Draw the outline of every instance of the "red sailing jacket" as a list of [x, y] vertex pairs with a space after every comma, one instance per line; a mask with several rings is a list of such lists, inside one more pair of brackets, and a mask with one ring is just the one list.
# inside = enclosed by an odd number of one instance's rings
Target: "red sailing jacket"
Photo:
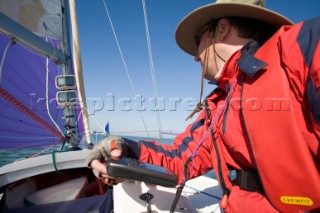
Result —
[[[183, 179], [183, 164], [194, 151], [202, 140], [205, 140], [189, 165], [188, 170], [189, 179], [205, 173], [213, 168], [218, 178], [224, 194], [229, 194], [227, 212], [273, 212], [277, 210], [284, 212], [290, 212], [320, 208], [320, 149], [319, 145], [320, 129], [320, 17], [289, 27], [283, 27], [271, 38], [258, 49], [258, 43], [253, 41], [232, 56], [225, 65], [218, 83], [219, 89], [215, 91], [206, 98], [206, 110], [201, 111], [197, 119], [182, 133], [175, 138], [173, 145], [161, 145], [154, 141], [139, 141], [140, 160], [170, 168], [178, 175], [180, 184]], [[241, 190], [229, 179], [229, 169], [257, 169], [266, 195], [264, 196], [258, 193]], [[222, 114], [217, 116], [219, 109], [223, 109]], [[209, 127], [213, 123], [212, 131]], [[226, 97], [229, 92], [231, 97]]]

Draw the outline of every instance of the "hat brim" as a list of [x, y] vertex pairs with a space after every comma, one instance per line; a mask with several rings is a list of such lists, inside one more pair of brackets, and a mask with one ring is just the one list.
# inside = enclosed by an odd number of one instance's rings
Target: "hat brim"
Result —
[[184, 18], [179, 24], [176, 30], [175, 36], [178, 46], [183, 50], [193, 56], [197, 54], [197, 47], [195, 39], [196, 34], [198, 33], [199, 29], [211, 20], [212, 20], [224, 17], [243, 17], [252, 18], [263, 21], [271, 26], [273, 26], [275, 30], [279, 29], [282, 25], [291, 25], [293, 24], [290, 20], [283, 16], [279, 14], [265, 8], [258, 6], [246, 4], [236, 3], [214, 3], [199, 8], [193, 11]]

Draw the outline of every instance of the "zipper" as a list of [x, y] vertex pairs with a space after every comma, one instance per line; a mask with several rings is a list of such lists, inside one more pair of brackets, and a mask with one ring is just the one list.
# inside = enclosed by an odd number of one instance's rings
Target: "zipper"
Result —
[[242, 83], [242, 85], [240, 93], [240, 120], [242, 124], [244, 133], [246, 135], [248, 143], [250, 153], [254, 163], [255, 164], [258, 175], [263, 189], [265, 193], [264, 194], [264, 195], [269, 202], [274, 208], [280, 212], [275, 206], [270, 199], [267, 194], [263, 183], [261, 177], [256, 161], [253, 150], [251, 141], [248, 133], [248, 129], [247, 129], [244, 117], [243, 110], [243, 97], [242, 99], [244, 87], [245, 85], [246, 75], [244, 75]]
[[[225, 100], [228, 102], [226, 107], [223, 119], [222, 128], [222, 133], [224, 134], [226, 131], [226, 125], [227, 117], [229, 109], [231, 97], [229, 97], [228, 100]], [[229, 81], [226, 85], [226, 89], [227, 95], [230, 91], [230, 85]]]
[[205, 99], [204, 104], [205, 105], [206, 119], [205, 118], [206, 121], [210, 120], [211, 122], [211, 115], [208, 103], [208, 101], [209, 100]]

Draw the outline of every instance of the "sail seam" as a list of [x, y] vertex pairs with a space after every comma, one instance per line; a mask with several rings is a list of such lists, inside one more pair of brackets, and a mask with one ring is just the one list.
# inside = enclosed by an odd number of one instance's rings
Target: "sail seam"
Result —
[[12, 96], [6, 91], [2, 88], [0, 86], [0, 96], [4, 98], [6, 100], [11, 104], [20, 110], [35, 121], [40, 125], [46, 129], [51, 133], [57, 137], [61, 140], [65, 140], [65, 137], [60, 134], [57, 130], [52, 127], [38, 116], [22, 104], [16, 99]]

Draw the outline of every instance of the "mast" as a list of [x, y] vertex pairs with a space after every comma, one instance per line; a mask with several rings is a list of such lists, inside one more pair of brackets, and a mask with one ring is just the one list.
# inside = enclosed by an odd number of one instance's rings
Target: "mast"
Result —
[[78, 26], [77, 21], [76, 8], [75, 1], [73, 0], [69, 0], [70, 18], [71, 19], [72, 41], [73, 59], [75, 75], [77, 84], [78, 93], [78, 97], [80, 104], [81, 111], [83, 119], [85, 133], [88, 144], [92, 143], [91, 142], [90, 132], [88, 111], [87, 109], [85, 93], [84, 86], [82, 70], [82, 64], [80, 46], [79, 38], [78, 33]]
[[[77, 149], [78, 143], [81, 141], [77, 138], [78, 132], [77, 123], [77, 119], [76, 106], [74, 105], [68, 105], [63, 108], [65, 117], [64, 117], [66, 125], [68, 148], [68, 149], [73, 150]], [[63, 10], [63, 30], [64, 34], [63, 35], [63, 42], [62, 46], [64, 46], [64, 52], [68, 57], [66, 63], [62, 64], [62, 74], [65, 75], [73, 75], [72, 68], [72, 61], [70, 60], [71, 52], [71, 48], [69, 36], [69, 30], [68, 7], [67, 0], [62, 0], [61, 2]]]

